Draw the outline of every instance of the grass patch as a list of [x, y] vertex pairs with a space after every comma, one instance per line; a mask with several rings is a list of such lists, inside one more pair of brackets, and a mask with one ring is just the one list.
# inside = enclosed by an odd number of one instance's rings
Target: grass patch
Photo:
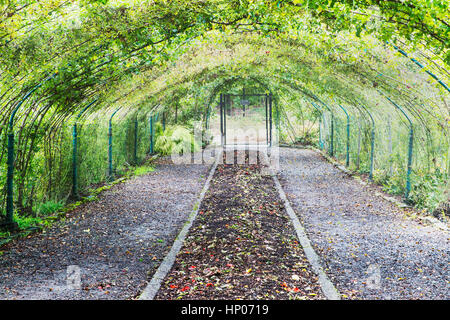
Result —
[[40, 228], [45, 225], [48, 225], [49, 223], [43, 219], [39, 217], [25, 217], [17, 215], [14, 215], [14, 221], [17, 223], [20, 230], [25, 230], [36, 227]]
[[62, 201], [47, 201], [47, 202], [39, 204], [38, 206], [34, 208], [34, 213], [35, 211], [37, 216], [47, 216], [59, 211], [63, 209], [65, 205]]
[[146, 165], [138, 167], [134, 170], [133, 176], [140, 176], [154, 171], [155, 170], [154, 167]]

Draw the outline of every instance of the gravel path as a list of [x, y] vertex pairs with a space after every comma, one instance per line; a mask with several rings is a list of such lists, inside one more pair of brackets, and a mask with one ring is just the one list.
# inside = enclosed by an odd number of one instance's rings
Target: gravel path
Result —
[[259, 164], [220, 164], [217, 168], [211, 182], [209, 190], [206, 194], [199, 209], [199, 215], [195, 221], [170, 271], [155, 298], [163, 300], [180, 299], [196, 300], [201, 299], [215, 300], [222, 299], [249, 299], [253, 300], [268, 299], [324, 299], [320, 286], [299, 242], [271, 176], [263, 174], [262, 169], [263, 165]]
[[372, 186], [363, 186], [354, 179], [346, 175], [329, 163], [319, 154], [311, 150], [280, 148], [280, 181], [293, 207], [306, 230], [316, 252], [320, 255], [325, 269], [330, 278], [344, 298], [371, 299], [449, 299], [449, 233], [431, 226], [425, 226], [405, 216], [405, 212], [374, 193], [379, 189]]
[[[5, 299], [126, 299], [135, 298], [143, 289], [164, 257], [191, 211], [207, 176], [209, 165], [174, 165], [160, 160], [154, 172], [130, 180], [115, 186], [101, 195], [100, 200], [82, 206], [73, 211], [67, 219], [54, 226], [44, 234], [36, 234], [28, 238], [13, 242], [0, 249], [0, 300]], [[81, 273], [81, 290], [73, 289], [66, 286], [67, 268], [72, 265], [79, 266]]]

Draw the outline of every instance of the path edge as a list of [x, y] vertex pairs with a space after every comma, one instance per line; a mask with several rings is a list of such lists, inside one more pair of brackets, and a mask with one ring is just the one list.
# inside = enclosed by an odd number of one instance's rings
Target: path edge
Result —
[[208, 190], [213, 176], [219, 163], [219, 161], [222, 151], [219, 151], [213, 165], [212, 165], [207, 179], [198, 198], [193, 207], [193, 210], [175, 240], [170, 250], [154, 274], [152, 278], [138, 298], [140, 300], [153, 300], [159, 290], [164, 279], [172, 268], [178, 253], [182, 247], [189, 230], [196, 218], [200, 209], [200, 205], [205, 195]]
[[[320, 149], [316, 148], [312, 146], [297, 146], [283, 145], [279, 147], [303, 150], [310, 150], [317, 153], [323, 157], [327, 161], [335, 167], [344, 173], [351, 177], [363, 186], [376, 186], [376, 185], [362, 179], [361, 175], [354, 171], [349, 170], [343, 165], [336, 160], [329, 156], [327, 153]], [[428, 215], [423, 216], [421, 215], [416, 215], [416, 218], [426, 225], [430, 225], [443, 231], [449, 232], [450, 228], [446, 222], [443, 222], [436, 218]], [[410, 205], [393, 197], [376, 190], [375, 195], [397, 206], [398, 208], [403, 209], [407, 208], [416, 209]]]
[[314, 250], [308, 237], [297, 215], [293, 209], [284, 191], [274, 170], [269, 170], [269, 172], [272, 177], [280, 197], [284, 204], [285, 208], [297, 234], [298, 239], [313, 270], [318, 277], [318, 281], [323, 293], [328, 300], [341, 300], [341, 297], [338, 291], [326, 274], [320, 262], [320, 258]]

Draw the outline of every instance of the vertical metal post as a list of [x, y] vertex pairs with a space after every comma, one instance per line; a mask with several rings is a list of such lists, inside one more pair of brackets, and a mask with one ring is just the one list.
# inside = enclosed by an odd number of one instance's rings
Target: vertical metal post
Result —
[[346, 166], [348, 167], [350, 163], [349, 153], [350, 149], [350, 117], [346, 109], [339, 104], [338, 105], [345, 113], [347, 118], [346, 131], [346, 140], [347, 138], [346, 145]]
[[371, 120], [372, 125], [371, 136], [371, 146], [370, 161], [369, 180], [372, 181], [373, 181], [374, 160], [375, 137], [375, 123], [374, 119], [372, 115], [365, 106], [360, 103], [361, 107], [367, 112]]
[[153, 144], [154, 137], [153, 120], [153, 115], [151, 115], [149, 119], [150, 135], [150, 146], [149, 153], [152, 154], [153, 154], [154, 145]]
[[209, 128], [210, 112], [210, 105], [208, 105], [207, 108], [206, 118], [205, 129], [208, 130]]
[[411, 188], [411, 183], [410, 178], [412, 170], [412, 166], [413, 146], [413, 135], [414, 135], [412, 123], [410, 127], [409, 137], [408, 152], [407, 171], [406, 185], [405, 198], [409, 200], [409, 195]]
[[137, 115], [134, 124], [134, 163], [136, 167], [138, 164], [137, 154], [138, 142], [138, 122]]
[[[245, 98], [245, 89], [243, 86], [242, 91], [242, 99], [244, 102]], [[243, 117], [245, 117], [246, 109], [245, 102], [243, 105]]]
[[335, 156], [334, 155], [334, 115], [335, 114], [331, 113], [331, 137], [330, 148], [329, 152], [331, 157]]
[[375, 136], [375, 127], [373, 124], [371, 134], [371, 149], [370, 162], [370, 166], [369, 177], [370, 181], [373, 181], [374, 160]]
[[316, 96], [314, 94], [313, 96], [314, 98], [330, 111], [331, 115], [331, 126], [330, 143], [329, 152], [330, 156], [334, 156], [334, 114], [330, 107], [328, 106]]
[[77, 142], [78, 138], [77, 133], [77, 123], [75, 122], [73, 126], [73, 134], [72, 132], [73, 138], [73, 144], [72, 165], [72, 194], [73, 198], [77, 199], [79, 198], [78, 189], [78, 172], [77, 159]]
[[269, 146], [269, 136], [268, 119], [268, 96], [269, 95], [265, 94], [265, 116], [266, 132], [266, 142]]
[[111, 180], [113, 179], [113, 175], [112, 152], [112, 124], [110, 119], [109, 123], [108, 134], [108, 179]]
[[223, 119], [224, 127], [224, 144], [227, 144], [227, 130], [226, 121], [227, 109], [229, 106], [229, 97], [228, 95], [224, 95], [223, 97], [224, 113]]
[[77, 122], [83, 113], [93, 104], [98, 100], [96, 99], [95, 99], [85, 107], [77, 116], [75, 122], [73, 126], [73, 147], [72, 168], [72, 197], [75, 199], [79, 199], [78, 184], [78, 168], [77, 149], [77, 143], [78, 137], [77, 126]]
[[223, 147], [224, 143], [224, 136], [223, 119], [223, 94], [220, 94], [220, 101], [219, 105], [220, 109], [220, 121], [221, 139], [221, 144]]
[[323, 111], [313, 102], [308, 100], [314, 108], [320, 112], [319, 123], [319, 143], [320, 149], [323, 149], [324, 145], [322, 137], [322, 133], [321, 122], [322, 117], [324, 117]]
[[13, 215], [14, 210], [13, 199], [13, 184], [14, 162], [14, 134], [12, 130], [8, 134], [8, 140], [7, 171], [7, 200], [6, 215], [6, 219], [5, 223], [8, 228], [14, 228], [15, 226]]
[[346, 161], [346, 166], [348, 167], [350, 163], [350, 119], [348, 115], [346, 116], [348, 116], [347, 120], [347, 124], [346, 128], [347, 132], [347, 146], [346, 150], [347, 154]]
[[112, 181], [114, 177], [112, 176], [114, 175], [113, 170], [113, 163], [112, 144], [112, 120], [116, 113], [119, 111], [120, 107], [115, 111], [114, 111], [109, 120], [108, 139], [108, 177], [110, 181]]
[[17, 225], [14, 221], [14, 197], [13, 193], [14, 183], [14, 124], [14, 118], [21, 105], [30, 97], [32, 93], [42, 86], [43, 83], [53, 78], [57, 73], [55, 73], [50, 76], [46, 78], [40, 83], [33, 88], [25, 94], [25, 96], [21, 99], [12, 112], [9, 121], [8, 129], [7, 148], [7, 181], [6, 186], [7, 190], [6, 207], [6, 216], [4, 225], [6, 228], [13, 229], [17, 228]]
[[412, 167], [413, 145], [413, 134], [414, 136], [413, 128], [413, 124], [410, 118], [409, 117], [401, 107], [394, 102], [388, 97], [383, 94], [379, 91], [378, 92], [389, 100], [397, 109], [401, 111], [408, 121], [410, 126], [409, 135], [408, 151], [407, 166], [406, 184], [405, 197], [406, 200], [409, 200], [409, 194], [411, 189], [411, 185], [410, 176], [412, 171]]
[[270, 91], [269, 96], [269, 129], [270, 147], [272, 147], [272, 138], [273, 140], [272, 131], [272, 94]]
[[322, 117], [322, 113], [319, 117], [319, 121], [318, 119], [319, 125], [319, 145], [320, 149], [323, 149], [322, 132], [322, 122], [321, 124]]

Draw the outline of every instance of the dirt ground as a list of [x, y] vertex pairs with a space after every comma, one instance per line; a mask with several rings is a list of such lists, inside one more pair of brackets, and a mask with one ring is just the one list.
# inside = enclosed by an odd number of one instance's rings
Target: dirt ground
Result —
[[201, 205], [198, 218], [194, 223], [171, 271], [157, 294], [156, 299], [325, 299], [313, 273], [282, 203], [271, 176], [261, 174], [261, 163], [256, 164], [241, 164], [219, 165], [214, 175], [208, 192]]
[[[0, 299], [131, 299], [136, 297], [143, 289], [162, 260], [192, 209], [206, 178], [209, 166], [203, 165], [173, 165], [162, 159], [154, 171], [117, 185], [100, 195], [100, 201], [88, 203], [71, 212], [67, 219], [58, 223], [44, 233], [35, 234], [26, 239], [19, 240], [0, 248]], [[67, 277], [71, 272], [68, 266], [75, 266], [80, 269], [81, 289], [67, 285]]]
[[306, 230], [315, 250], [320, 256], [328, 275], [344, 298], [367, 299], [449, 299], [449, 266], [450, 240], [449, 233], [433, 226], [427, 226], [406, 216], [407, 210], [398, 208], [390, 202], [376, 195], [378, 188], [362, 185], [330, 164], [320, 155], [312, 150], [281, 148], [280, 155], [280, 169], [279, 179], [293, 207]]

